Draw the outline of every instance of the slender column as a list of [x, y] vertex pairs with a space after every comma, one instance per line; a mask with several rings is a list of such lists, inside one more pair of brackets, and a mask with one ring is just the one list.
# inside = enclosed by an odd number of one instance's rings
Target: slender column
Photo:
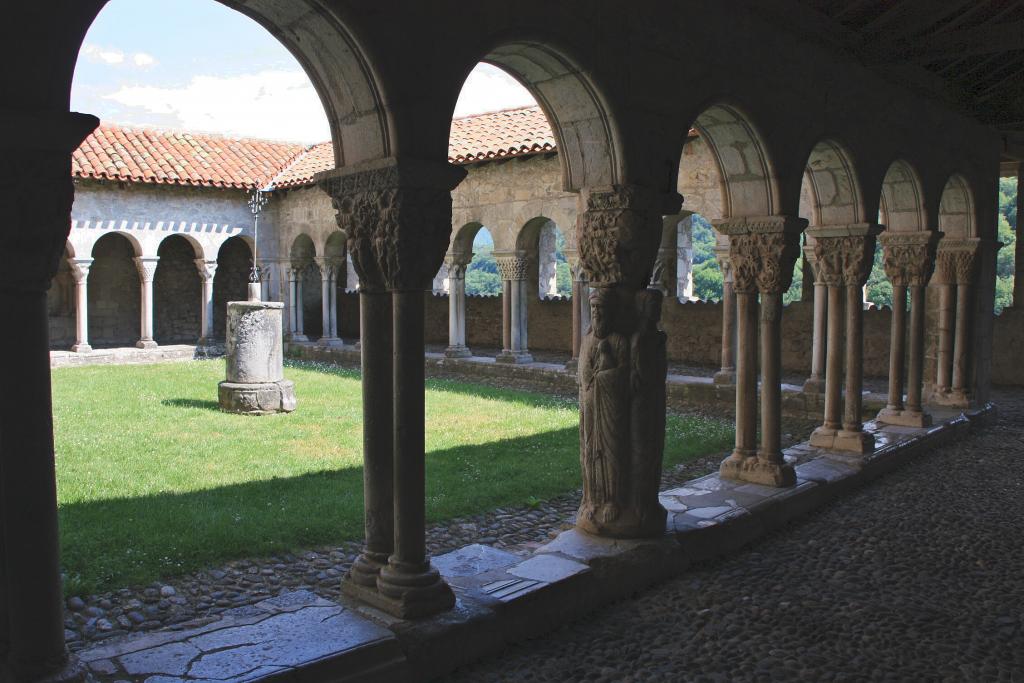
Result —
[[937, 395], [947, 395], [951, 390], [952, 354], [955, 306], [954, 299], [954, 285], [950, 282], [939, 282], [938, 313], [938, 344], [936, 384], [935, 391]]
[[[383, 327], [383, 314], [373, 320], [363, 317], [362, 353], [365, 361], [369, 354], [381, 362], [376, 378], [364, 377], [364, 392], [368, 383], [379, 383], [384, 360], [380, 354], [391, 354], [391, 398], [364, 398], [364, 421], [387, 424], [391, 432], [393, 525], [392, 543], [386, 565], [380, 566], [381, 544], [363, 553], [368, 569], [358, 580], [354, 570], [344, 585], [346, 591], [401, 619], [427, 616], [453, 607], [455, 596], [428, 559], [425, 548], [424, 298], [447, 250], [451, 228], [451, 191], [467, 173], [460, 167], [421, 161], [388, 159], [336, 169], [318, 176], [319, 185], [332, 197], [339, 227], [348, 235], [348, 246], [359, 275], [361, 291], [386, 289], [390, 293], [392, 334], [389, 343], [366, 337], [366, 331]], [[374, 515], [383, 515], [379, 496], [368, 500], [366, 509], [368, 539]], [[381, 210], [382, 196], [390, 201], [387, 210]], [[367, 581], [378, 568], [375, 585]]]
[[214, 312], [213, 283], [218, 265], [216, 261], [208, 261], [202, 258], [194, 260], [201, 280], [201, 324], [200, 337], [196, 345], [205, 346], [212, 343], [212, 331]]
[[330, 268], [330, 301], [329, 319], [330, 327], [329, 336], [336, 344], [340, 346], [341, 342], [338, 329], [338, 322], [337, 311], [338, 303], [337, 299], [338, 283], [338, 277], [341, 271], [341, 264], [335, 263]]
[[330, 258], [318, 258], [317, 263], [321, 271], [322, 307], [322, 334], [317, 345], [328, 347], [336, 347], [340, 345], [340, 340], [337, 336], [334, 327], [336, 299], [334, 295], [337, 266]]
[[[938, 268], [951, 300], [954, 285], [956, 289], [955, 315], [953, 310], [946, 310], [946, 328], [953, 327], [946, 335], [946, 348], [948, 359], [942, 369], [946, 369], [948, 382], [937, 389], [936, 402], [957, 407], [968, 407], [971, 401], [970, 372], [971, 320], [974, 303], [973, 284], [976, 274], [977, 256], [980, 246], [980, 240], [976, 238], [955, 240], [944, 239], [939, 243]], [[946, 309], [953, 309], [953, 303], [946, 300]], [[939, 390], [945, 388], [945, 393]]]
[[566, 369], [572, 372], [576, 371], [578, 367], [578, 361], [581, 343], [586, 330], [589, 324], [589, 295], [586, 278], [577, 255], [574, 254], [568, 258], [572, 283], [572, 299], [571, 303], [572, 317], [571, 359], [566, 363]]
[[304, 265], [293, 264], [290, 274], [290, 296], [292, 315], [292, 332], [290, 341], [297, 342], [305, 342], [309, 340], [304, 333], [303, 314], [303, 272]]
[[813, 322], [811, 372], [803, 387], [804, 393], [819, 394], [825, 389], [825, 360], [827, 327], [827, 300], [828, 296], [827, 287], [818, 274], [817, 260], [813, 253], [814, 246], [805, 246], [803, 250], [805, 258], [805, 265], [811, 271], [813, 292]]
[[510, 281], [503, 279], [502, 284], [502, 352], [499, 357], [506, 354], [511, 354], [512, 338], [512, 285]]
[[140, 339], [135, 345], [139, 348], [155, 348], [157, 345], [153, 338], [153, 283], [159, 257], [136, 257], [135, 261], [141, 280]]
[[957, 282], [957, 291], [952, 378], [952, 392], [958, 393], [965, 398], [969, 388], [967, 378], [969, 373], [970, 324], [973, 295], [971, 284], [964, 282]]
[[867, 452], [874, 449], [874, 437], [863, 431], [862, 417], [863, 357], [863, 302], [862, 295], [863, 285], [855, 282], [846, 284], [846, 366], [845, 399], [843, 425], [844, 438], [857, 441], [852, 445], [861, 447], [857, 452]]
[[[0, 147], [6, 158], [24, 161], [0, 167], [0, 213], [12, 228], [0, 232], [0, 307], [17, 328], [0, 335], [0, 374], [8, 391], [0, 392], [0, 679], [13, 681], [84, 682], [86, 672], [69, 654], [64, 641], [64, 606], [61, 585], [46, 292], [63, 255], [70, 226], [70, 211], [74, 196], [70, 164], [71, 153], [99, 123], [95, 117], [82, 114], [60, 114], [54, 111], [17, 113], [7, 110], [0, 112]], [[44, 140], [47, 148], [31, 147]]]
[[506, 349], [496, 358], [497, 362], [512, 363], [529, 363], [533, 360], [528, 351], [527, 334], [527, 283], [529, 260], [524, 256], [513, 256], [496, 258], [497, 265], [505, 286], [508, 296], [503, 309], [506, 314], [504, 325], [508, 337]]
[[71, 348], [72, 352], [87, 353], [93, 351], [88, 342], [88, 303], [87, 280], [93, 259], [68, 259], [72, 276], [75, 282], [76, 300], [76, 342]]
[[714, 376], [713, 381], [717, 384], [730, 385], [737, 382], [737, 366], [735, 350], [737, 343], [737, 332], [736, 328], [737, 316], [737, 296], [735, 289], [732, 265], [728, 255], [728, 249], [722, 249], [716, 248], [716, 259], [723, 277], [722, 316], [721, 357], [721, 368]]
[[843, 288], [837, 284], [829, 284], [827, 288], [828, 297], [827, 332], [828, 337], [825, 379], [825, 392], [823, 425], [811, 434], [810, 444], [831, 448], [836, 434], [841, 427], [841, 376], [843, 363], [840, 340], [843, 332]]
[[449, 345], [445, 352], [446, 357], [453, 358], [470, 357], [472, 354], [466, 343], [466, 302], [465, 279], [468, 263], [453, 259], [448, 266], [449, 288]]
[[[931, 424], [931, 416], [922, 410], [922, 389], [924, 354], [925, 287], [934, 269], [937, 243], [942, 233], [927, 231], [909, 233], [896, 233], [886, 231], [878, 237], [883, 247], [883, 262], [887, 276], [893, 285], [893, 309], [890, 354], [889, 396], [886, 408], [881, 410], [876, 419], [880, 423], [917, 427], [924, 427]], [[907, 360], [906, 402], [903, 398], [903, 378], [904, 356]], [[910, 294], [909, 330], [906, 329], [906, 301], [908, 289]]]
[[[800, 235], [807, 221], [781, 216], [760, 218], [735, 218], [715, 222], [716, 230], [729, 237], [729, 257], [732, 265], [739, 317], [736, 390], [737, 420], [737, 449], [721, 463], [720, 477], [774, 486], [793, 486], [796, 481], [794, 468], [785, 462], [781, 450], [781, 331], [782, 295], [791, 283], [795, 261], [799, 254]], [[760, 334], [761, 358], [761, 442], [754, 456], [750, 451], [756, 411], [756, 385], [753, 368], [755, 360], [757, 315], [753, 305], [755, 289], [761, 296]]]

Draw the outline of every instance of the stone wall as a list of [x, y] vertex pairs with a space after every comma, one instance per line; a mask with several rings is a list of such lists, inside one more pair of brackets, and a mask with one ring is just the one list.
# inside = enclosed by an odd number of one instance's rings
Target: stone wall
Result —
[[236, 238], [226, 242], [221, 249], [217, 258], [219, 264], [214, 278], [213, 289], [214, 314], [213, 319], [213, 337], [218, 340], [224, 338], [226, 329], [226, 310], [228, 301], [248, 300], [248, 278], [251, 262], [251, 253], [247, 244]]
[[154, 277], [154, 339], [159, 344], [194, 343], [201, 334], [202, 285], [195, 262], [196, 255], [192, 246], [184, 238], [174, 237], [164, 240], [159, 249], [160, 258]]
[[1024, 362], [1015, 354], [1019, 350], [1024, 349], [1024, 307], [1007, 307], [994, 319], [992, 381], [996, 385], [1008, 385], [1019, 386], [1024, 385]]
[[133, 259], [135, 254], [128, 240], [116, 234], [110, 234], [101, 238], [92, 250], [93, 262], [87, 279], [89, 341], [93, 347], [131, 346], [140, 339], [141, 282], [139, 274]]

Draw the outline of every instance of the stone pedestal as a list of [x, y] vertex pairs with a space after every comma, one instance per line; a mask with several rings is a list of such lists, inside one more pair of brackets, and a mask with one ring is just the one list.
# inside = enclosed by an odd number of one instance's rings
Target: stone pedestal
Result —
[[228, 303], [226, 342], [227, 378], [218, 385], [220, 408], [228, 412], [262, 414], [293, 411], [296, 406], [293, 383], [283, 378], [282, 321], [283, 304], [279, 302], [246, 301]]

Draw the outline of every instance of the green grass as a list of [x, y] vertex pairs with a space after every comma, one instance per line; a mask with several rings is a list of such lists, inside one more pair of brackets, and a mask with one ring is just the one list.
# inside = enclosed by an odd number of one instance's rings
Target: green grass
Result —
[[[237, 557], [265, 555], [362, 537], [361, 400], [359, 377], [356, 372], [306, 363], [290, 363], [285, 374], [295, 382], [299, 409], [290, 415], [254, 417], [226, 414], [216, 408], [216, 386], [225, 371], [222, 360], [140, 366], [97, 366], [54, 370], [53, 381], [58, 490], [66, 593], [81, 593], [152, 581]], [[427, 386], [427, 518], [432, 522], [508, 505], [529, 506], [579, 487], [577, 410], [574, 403], [539, 394], [434, 379]], [[732, 424], [712, 419], [669, 417], [665, 466], [729, 447]]]

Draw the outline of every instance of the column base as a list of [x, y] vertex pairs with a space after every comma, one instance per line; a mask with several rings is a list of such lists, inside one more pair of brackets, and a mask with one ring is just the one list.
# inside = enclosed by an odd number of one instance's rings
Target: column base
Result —
[[737, 481], [741, 481], [775, 487], [790, 487], [796, 485], [796, 477], [794, 467], [784, 462], [775, 462], [764, 460], [757, 456], [744, 456], [735, 452], [721, 463], [719, 474], [721, 478]]
[[954, 389], [949, 390], [936, 390], [931, 397], [931, 402], [943, 406], [958, 408], [968, 408], [971, 404], [971, 398], [970, 394], [962, 390]]
[[445, 351], [444, 354], [446, 358], [467, 358], [472, 356], [472, 352], [467, 346], [461, 345], [457, 345], [453, 346], [448, 346]]
[[343, 346], [343, 342], [340, 338], [334, 337], [321, 337], [318, 341], [316, 345], [327, 348], [340, 348]]
[[861, 430], [836, 429], [822, 426], [815, 429], [809, 440], [810, 445], [827, 450], [840, 451], [862, 454], [867, 454], [874, 451], [875, 443], [873, 435]]
[[803, 393], [812, 394], [824, 394], [826, 382], [823, 378], [815, 377], [809, 377], [804, 383], [802, 389]]
[[877, 422], [890, 425], [924, 428], [932, 425], [932, 418], [930, 414], [920, 411], [915, 411], [904, 409], [887, 408], [881, 409], [876, 418]]
[[512, 364], [524, 364], [533, 362], [533, 358], [528, 352], [514, 351], [502, 351], [496, 358], [496, 362]]
[[223, 381], [218, 384], [219, 407], [226, 412], [260, 415], [294, 411], [296, 406], [293, 381], [281, 380], [276, 382], [260, 383], [235, 383]]
[[735, 385], [736, 377], [735, 369], [721, 369], [713, 375], [713, 383], [720, 385]]
[[150, 349], [157, 348], [158, 344], [153, 340], [149, 339], [147, 340], [140, 340], [134, 345], [138, 348], [143, 349]]
[[581, 506], [577, 514], [576, 525], [577, 529], [596, 536], [627, 539], [636, 538], [655, 538], [665, 534], [667, 511], [656, 501], [653, 506], [646, 510], [626, 509], [610, 504], [606, 504], [598, 507], [590, 506]]
[[412, 619], [430, 616], [451, 609], [455, 604], [455, 595], [436, 569], [427, 562], [419, 567], [399, 568], [390, 560], [388, 565], [382, 568], [378, 579], [376, 593], [369, 590], [358, 590], [359, 597], [369, 604], [393, 616], [404, 619]]
[[578, 359], [574, 358], [565, 363], [564, 367], [567, 372], [574, 373], [578, 372]]
[[286, 341], [294, 343], [306, 343], [310, 341], [307, 336], [303, 334], [291, 334], [286, 337]]
[[71, 347], [70, 351], [77, 353], [83, 353], [83, 354], [92, 352], [92, 347], [87, 343], [85, 344], [76, 344]]

